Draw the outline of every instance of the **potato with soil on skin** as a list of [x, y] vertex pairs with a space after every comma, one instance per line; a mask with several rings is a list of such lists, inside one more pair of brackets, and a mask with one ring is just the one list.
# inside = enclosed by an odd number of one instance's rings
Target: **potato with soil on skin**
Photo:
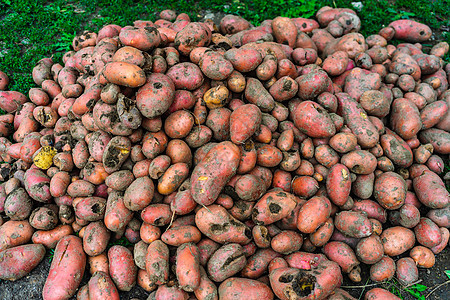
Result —
[[196, 202], [205, 206], [212, 204], [218, 197], [222, 189], [236, 172], [238, 167], [241, 154], [239, 148], [231, 142], [222, 142], [213, 147], [206, 155], [196, 166], [192, 172], [191, 177], [191, 192]]
[[191, 292], [195, 290], [199, 287], [201, 278], [200, 271], [199, 254], [199, 250], [197, 246], [193, 243], [186, 243], [181, 245], [177, 248], [176, 257], [176, 275], [180, 288], [188, 292]]
[[4, 212], [11, 220], [18, 221], [24, 220], [28, 218], [32, 212], [33, 205], [33, 201], [28, 195], [24, 188], [18, 187], [7, 195], [6, 199], [4, 201]]
[[60, 239], [61, 239], [65, 236], [67, 236], [73, 234], [73, 231], [72, 226], [68, 225], [60, 225], [51, 230], [45, 231], [43, 230], [39, 230], [33, 233], [32, 238], [31, 238], [34, 244], [42, 244], [46, 247], [50, 249], [51, 249], [55, 248]]
[[289, 214], [295, 207], [297, 202], [296, 201], [295, 196], [280, 189], [274, 189], [269, 191], [257, 202], [253, 208], [252, 213], [252, 218], [255, 223], [259, 225], [268, 225], [280, 220], [289, 215]]
[[211, 40], [211, 32], [207, 26], [205, 26], [201, 23], [195, 22], [191, 22], [180, 31], [176, 34], [174, 42], [176, 47], [181, 53], [185, 55], [189, 55], [192, 50], [198, 47], [208, 46]]
[[258, 177], [254, 175], [250, 174], [245, 174], [237, 180], [234, 186], [235, 191], [238, 197], [243, 200], [248, 201], [255, 201], [259, 199], [263, 196], [266, 191], [265, 183]]
[[227, 300], [238, 299], [265, 299], [270, 300], [274, 299], [273, 293], [269, 286], [259, 281], [251, 279], [245, 278], [231, 277], [221, 283], [218, 289], [219, 299]]
[[400, 208], [404, 203], [406, 196], [407, 189], [406, 184], [404, 180], [401, 176], [396, 173], [392, 172], [386, 172], [376, 178], [374, 186], [374, 198], [378, 201], [380, 205], [387, 209], [394, 210]]
[[148, 176], [144, 176], [134, 180], [132, 184], [126, 189], [123, 200], [125, 205], [129, 210], [133, 211], [137, 211], [141, 210], [150, 204], [152, 200], [154, 193], [154, 185], [152, 180]]
[[418, 243], [429, 248], [434, 247], [441, 243], [442, 239], [441, 231], [437, 225], [431, 220], [427, 218], [421, 218], [420, 221], [414, 229], [414, 232]]
[[384, 249], [385, 254], [390, 256], [394, 256], [399, 255], [407, 251], [413, 247], [415, 243], [416, 239], [413, 231], [409, 229], [399, 226], [394, 226], [396, 227], [391, 227], [384, 230], [383, 231], [380, 237], [382, 241]]
[[403, 285], [408, 285], [413, 283], [417, 281], [419, 277], [418, 270], [415, 262], [412, 258], [408, 257], [406, 257], [399, 259], [396, 263], [396, 277], [399, 282]]
[[444, 184], [440, 177], [433, 172], [429, 171], [425, 171], [413, 179], [413, 187], [419, 201], [426, 206], [435, 209], [439, 209], [446, 208], [448, 205], [450, 200], [449, 193], [446, 189]]
[[377, 166], [377, 162], [376, 158], [373, 154], [368, 151], [364, 150], [355, 150], [345, 154], [341, 158], [341, 163], [354, 173], [359, 174], [366, 175], [370, 174], [375, 171]]
[[134, 177], [131, 171], [127, 170], [120, 170], [110, 174], [106, 179], [105, 182], [106, 185], [111, 188], [118, 191], [123, 191], [127, 189], [131, 184], [134, 180]]
[[137, 268], [134, 263], [133, 256], [130, 250], [123, 246], [115, 245], [108, 250], [108, 255], [109, 267], [110, 275], [115, 284], [120, 291], [129, 291], [136, 283], [137, 272]]
[[243, 269], [246, 265], [247, 261], [244, 255], [243, 249], [241, 245], [235, 243], [231, 243], [223, 246], [220, 248], [212, 255], [208, 261], [206, 269], [211, 279], [217, 282], [221, 282], [230, 277], [234, 275]]
[[275, 105], [275, 102], [271, 94], [267, 91], [259, 80], [254, 78], [247, 78], [247, 82], [245, 90], [245, 97], [247, 101], [259, 107], [262, 112], [268, 112], [272, 111]]
[[322, 196], [312, 198], [302, 205], [298, 213], [297, 222], [297, 227], [300, 232], [305, 233], [312, 233], [324, 223], [330, 217], [331, 211], [331, 203], [327, 198]]
[[432, 33], [431, 29], [427, 25], [411, 20], [396, 20], [398, 21], [391, 22], [388, 26], [393, 28], [395, 33], [394, 38], [407, 41], [412, 43], [423, 42], [427, 41], [431, 37]]
[[169, 250], [166, 244], [164, 244], [161, 240], [157, 240], [151, 243], [150, 243], [147, 249], [146, 262], [146, 270], [149, 275], [149, 279], [159, 285], [167, 282], [169, 275]]
[[25, 172], [24, 181], [24, 185], [25, 189], [28, 193], [31, 198], [37, 201], [46, 203], [50, 201], [52, 197], [50, 191], [50, 178], [44, 174], [41, 170], [37, 169], [29, 169]]
[[85, 228], [83, 239], [83, 248], [86, 254], [90, 256], [97, 256], [105, 251], [110, 237], [110, 233], [103, 223], [104, 222], [99, 221], [93, 222], [87, 225]]
[[357, 138], [359, 144], [364, 148], [370, 148], [374, 146], [379, 140], [379, 134], [377, 130], [373, 124], [368, 118], [366, 113], [359, 103], [348, 94], [344, 93], [337, 93], [336, 96], [338, 100], [339, 105], [338, 114], [340, 113], [343, 118], [344, 118], [345, 122], [352, 132]]
[[147, 81], [144, 85], [140, 87], [136, 95], [136, 103], [139, 110], [145, 118], [154, 118], [160, 116], [165, 112], [166, 112], [172, 103], [175, 95], [175, 86], [171, 79], [167, 75], [154, 73], [147, 77]]
[[214, 241], [220, 243], [230, 242], [231, 243], [248, 244], [250, 241], [252, 236], [251, 231], [248, 226], [242, 223], [229, 214], [223, 207], [216, 205], [209, 205], [211, 206], [204, 207], [197, 211], [195, 218], [195, 223], [200, 231], [205, 235]]
[[74, 205], [74, 208], [77, 219], [78, 218], [85, 221], [97, 221], [103, 219], [105, 213], [106, 203], [106, 199], [99, 197], [87, 197], [82, 199]]
[[191, 91], [195, 90], [203, 84], [204, 80], [203, 74], [198, 66], [192, 63], [188, 62], [184, 62], [175, 65], [170, 68], [166, 73], [167, 76], [172, 79], [176, 89], [185, 89]]
[[391, 129], [395, 132], [405, 140], [410, 139], [416, 135], [422, 128], [422, 123], [419, 111], [412, 101], [408, 99], [404, 98], [399, 98], [394, 100], [391, 107], [390, 118]]
[[98, 271], [93, 274], [88, 283], [89, 289], [89, 299], [101, 299], [116, 300], [120, 299], [117, 289], [109, 275], [106, 272]]
[[185, 179], [187, 179], [189, 175], [189, 166], [185, 163], [175, 163], [169, 167], [159, 179], [157, 188], [159, 193], [163, 195], [168, 195], [174, 192], [178, 189]]
[[34, 230], [28, 221], [17, 221], [9, 220], [0, 226], [0, 251], [13, 247], [21, 245], [26, 243], [31, 240]]
[[55, 228], [58, 222], [58, 217], [54, 210], [51, 209], [47, 207], [39, 207], [32, 211], [32, 212], [29, 219], [30, 225], [39, 230], [50, 230]]
[[119, 35], [120, 42], [124, 45], [134, 47], [138, 49], [143, 51], [147, 51], [151, 50], [156, 47], [158, 47], [161, 41], [161, 37], [158, 31], [155, 27], [148, 26], [144, 28], [139, 28], [130, 26], [126, 26], [121, 29]]
[[248, 139], [257, 131], [258, 131], [261, 124], [262, 119], [262, 115], [260, 109], [256, 105], [252, 104], [247, 104], [241, 106], [232, 112], [230, 118], [230, 138], [233, 143], [238, 144], [242, 144]]
[[365, 300], [373, 300], [382, 299], [397, 300], [401, 300], [401, 299], [390, 292], [384, 289], [380, 288], [374, 288], [366, 292], [364, 299]]
[[161, 239], [165, 244], [173, 246], [179, 246], [182, 244], [192, 242], [196, 243], [200, 241], [201, 237], [201, 233], [197, 227], [190, 225], [180, 225], [172, 227], [167, 230], [161, 235]]
[[351, 190], [351, 184], [350, 173], [347, 167], [341, 164], [336, 164], [330, 168], [326, 181], [326, 187], [328, 196], [333, 203], [341, 207], [346, 202]]
[[59, 299], [69, 299], [75, 294], [83, 276], [86, 264], [86, 256], [83, 250], [81, 239], [75, 236], [64, 236], [58, 243], [55, 250], [54, 255], [48, 276], [44, 285], [42, 294], [44, 300]]
[[349, 245], [343, 242], [333, 241], [326, 244], [322, 249], [325, 255], [332, 261], [338, 263], [344, 273], [347, 273], [350, 279], [354, 282], [360, 282], [361, 280], [359, 262], [354, 252]]
[[332, 84], [331, 80], [325, 71], [318, 69], [316, 69], [306, 74], [299, 76], [295, 80], [298, 84], [298, 91], [297, 95], [304, 100], [311, 100], [318, 96], [322, 93], [328, 90], [330, 85]]
[[269, 275], [271, 286], [276, 296], [282, 300], [297, 299], [324, 299], [332, 293], [337, 288], [342, 284], [343, 278], [338, 264], [328, 260], [320, 262], [314, 270], [303, 270], [295, 268], [281, 268], [273, 270]]
[[328, 138], [334, 136], [336, 132], [336, 129], [334, 124], [326, 110], [320, 105], [314, 102], [310, 101], [301, 102], [295, 109], [293, 121], [298, 129], [307, 135], [313, 138]]
[[263, 60], [262, 56], [257, 50], [253, 49], [247, 49], [233, 48], [224, 53], [224, 58], [230, 61], [233, 66], [237, 71], [245, 73], [251, 71], [255, 69], [260, 65]]
[[430, 268], [434, 266], [435, 262], [435, 254], [428, 248], [421, 246], [417, 246], [410, 250], [410, 256], [418, 267], [426, 268]]
[[384, 250], [382, 242], [379, 236], [373, 235], [368, 237], [361, 239], [358, 243], [356, 247], [356, 252], [355, 250], [357, 256], [360, 261], [366, 264], [373, 264], [378, 262], [382, 258], [384, 254]]
[[297, 251], [301, 248], [303, 241], [302, 235], [294, 231], [290, 231], [286, 230], [278, 234], [273, 237], [270, 243], [270, 247], [275, 251], [282, 254], [286, 255]]
[[43, 245], [30, 244], [10, 248], [0, 252], [0, 279], [5, 280], [14, 281], [19, 279], [25, 276], [32, 270], [41, 262], [44, 257], [45, 253], [45, 249]]
[[335, 227], [340, 231], [348, 236], [356, 238], [362, 238], [370, 236], [372, 233], [372, 227], [370, 222], [368, 218], [364, 213], [356, 211], [341, 211], [340, 213], [336, 214], [335, 219]]

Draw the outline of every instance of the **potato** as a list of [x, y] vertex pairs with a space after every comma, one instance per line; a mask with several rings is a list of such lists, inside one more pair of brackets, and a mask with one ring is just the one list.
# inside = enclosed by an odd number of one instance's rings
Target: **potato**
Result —
[[409, 257], [405, 257], [400, 259], [396, 262], [396, 277], [399, 282], [404, 285], [408, 285], [413, 283], [417, 281], [419, 277], [418, 270], [415, 261], [411, 258]]
[[247, 104], [241, 106], [232, 112], [230, 118], [230, 137], [232, 142], [236, 144], [240, 144], [244, 143], [249, 138], [257, 131], [258, 131], [261, 124], [262, 119], [262, 115], [260, 109], [256, 105], [252, 104]]
[[191, 179], [191, 192], [193, 197], [196, 202], [202, 205], [208, 205], [213, 203], [217, 198], [225, 185], [236, 172], [239, 163], [240, 155], [240, 151], [238, 147], [229, 142], [222, 142], [213, 147], [206, 155], [196, 166], [192, 172]]
[[139, 28], [128, 26], [121, 28], [119, 35], [119, 38], [121, 43], [127, 46], [131, 46], [143, 51], [147, 51], [151, 50], [159, 45], [161, 41], [161, 37], [157, 29], [154, 27], [149, 26], [144, 28]]
[[105, 212], [104, 219], [105, 226], [111, 231], [115, 232], [119, 232], [124, 229], [131, 220], [134, 214], [125, 206], [124, 199], [122, 194], [117, 192], [111, 192], [108, 196]]
[[86, 264], [86, 256], [83, 251], [81, 238], [69, 235], [62, 238], [58, 243], [55, 250], [54, 255], [48, 276], [44, 285], [42, 294], [44, 299], [69, 299], [75, 294], [82, 279]]
[[39, 230], [33, 233], [32, 238], [31, 238], [34, 244], [42, 244], [46, 247], [51, 249], [55, 248], [58, 242], [65, 236], [71, 235], [73, 232], [72, 226], [68, 225], [59, 225], [53, 229], [45, 231], [41, 230]]
[[271, 300], [275, 298], [270, 288], [265, 284], [259, 281], [245, 278], [232, 277], [222, 282], [218, 289], [219, 299], [229, 300], [234, 299], [240, 299], [244, 298], [253, 299], [264, 299]]
[[252, 218], [255, 223], [259, 225], [266, 225], [271, 224], [288, 216], [291, 211], [295, 208], [296, 204], [295, 196], [289, 193], [284, 192], [280, 189], [273, 189], [265, 194], [255, 205], [252, 212]]
[[365, 150], [355, 150], [346, 154], [341, 157], [341, 163], [354, 173], [358, 174], [367, 175], [372, 173], [376, 169], [377, 165], [377, 160], [373, 154]]
[[330, 217], [331, 211], [331, 203], [326, 197], [320, 196], [318, 197], [314, 197], [309, 200], [303, 205], [301, 207], [298, 213], [297, 222], [297, 227], [300, 232], [307, 233], [312, 233], [324, 223]]
[[356, 247], [356, 254], [359, 260], [360, 261], [366, 264], [372, 264], [376, 263], [381, 260], [384, 254], [384, 250], [382, 242], [379, 236], [373, 235], [368, 237], [361, 239], [358, 243]]
[[262, 112], [270, 112], [275, 107], [275, 102], [271, 94], [264, 88], [262, 84], [258, 79], [252, 78], [247, 78], [247, 84], [245, 90], [245, 97], [247, 101], [259, 107]]
[[254, 49], [233, 48], [224, 53], [224, 58], [231, 62], [235, 70], [245, 73], [255, 70], [261, 63], [263, 61], [263, 57], [261, 55], [258, 51]]
[[161, 240], [157, 240], [149, 244], [147, 251], [146, 262], [146, 270], [149, 275], [149, 279], [159, 285], [164, 283], [168, 280], [169, 272], [169, 249]]
[[93, 222], [86, 226], [85, 229], [83, 239], [83, 248], [86, 254], [90, 256], [96, 256], [104, 252], [109, 241], [110, 233], [103, 223], [104, 222], [99, 221]]
[[356, 238], [361, 238], [369, 236], [372, 234], [372, 227], [369, 220], [365, 214], [361, 212], [353, 211], [343, 211], [335, 215], [335, 227], [340, 231], [348, 236]]
[[430, 143], [434, 146], [434, 151], [440, 154], [446, 154], [450, 153], [450, 147], [448, 146], [450, 143], [450, 133], [447, 132], [443, 130], [434, 128], [429, 128], [431, 129], [424, 130], [419, 133], [419, 140], [423, 143]]
[[56, 212], [50, 208], [48, 207], [39, 207], [32, 211], [29, 219], [30, 225], [39, 230], [50, 230], [56, 227], [56, 226], [58, 222], [58, 216]]
[[386, 290], [381, 288], [373, 288], [366, 292], [364, 299], [366, 300], [379, 299], [384, 299], [398, 300], [402, 299], [398, 297]]
[[430, 268], [434, 266], [435, 262], [435, 256], [433, 252], [428, 248], [421, 246], [417, 246], [410, 250], [410, 255], [413, 260], [418, 267], [426, 268]]
[[103, 219], [105, 213], [106, 203], [106, 199], [99, 197], [87, 197], [85, 198], [81, 198], [79, 202], [77, 202], [74, 206], [76, 217], [82, 220], [87, 221], [97, 221]]
[[385, 229], [380, 236], [383, 244], [385, 254], [390, 256], [394, 256], [399, 255], [407, 251], [413, 247], [416, 239], [413, 231], [403, 227], [399, 226], [396, 226]]
[[449, 202], [449, 193], [446, 189], [442, 181], [438, 175], [433, 172], [429, 171], [424, 171], [418, 176], [413, 179], [413, 184], [414, 190], [420, 202], [426, 206], [435, 209], [439, 209], [447, 207]]
[[384, 208], [392, 210], [400, 208], [404, 203], [406, 196], [407, 189], [405, 182], [401, 176], [393, 172], [386, 172], [376, 178], [374, 186], [374, 197]]
[[47, 203], [51, 200], [50, 185], [50, 178], [44, 174], [41, 170], [37, 169], [29, 169], [25, 172], [24, 181], [24, 185], [25, 189], [31, 198], [37, 201]]
[[355, 282], [362, 281], [359, 273], [360, 268], [359, 267], [359, 262], [354, 252], [350, 247], [350, 246], [345, 243], [336, 241], [333, 241], [326, 244], [323, 249], [324, 254], [332, 261], [338, 263], [341, 268], [343, 272], [348, 273], [351, 280]]
[[214, 241], [220, 243], [228, 242], [233, 243], [245, 244], [249, 243], [252, 236], [251, 231], [248, 227], [229, 214], [223, 207], [216, 205], [211, 205], [207, 207], [204, 207], [197, 211], [195, 218], [195, 222], [199, 230], [205, 235]]
[[387, 219], [387, 215], [386, 210], [382, 208], [379, 204], [374, 201], [370, 200], [359, 200], [361, 201], [356, 201], [354, 202], [354, 206], [352, 208], [353, 211], [361, 211], [365, 213], [369, 218], [373, 218], [378, 220], [379, 222], [384, 223], [385, 223]]
[[328, 196], [333, 203], [341, 207], [347, 200], [350, 194], [351, 188], [351, 184], [350, 173], [347, 167], [341, 164], [336, 164], [330, 168], [326, 181], [326, 187]]
[[41, 245], [28, 244], [14, 247], [0, 252], [0, 279], [14, 281], [19, 279], [25, 276], [32, 270], [41, 262], [44, 257], [45, 253], [45, 248]]
[[386, 128], [386, 134], [382, 135], [380, 139], [380, 144], [383, 149], [384, 154], [391, 160], [394, 164], [404, 168], [408, 167], [412, 164], [413, 160], [413, 155], [411, 150], [409, 146], [402, 138], [392, 131]]
[[191, 22], [181, 30], [177, 34], [174, 41], [175, 45], [182, 54], [187, 55], [195, 48], [198, 47], [206, 46], [210, 43], [211, 39], [211, 32], [207, 26], [203, 26], [201, 23], [195, 22]]
[[316, 269], [314, 270], [305, 271], [294, 268], [280, 268], [272, 271], [269, 276], [271, 285], [274, 292], [281, 300], [287, 300], [293, 297], [299, 299], [304, 298], [319, 299], [323, 298], [324, 299], [332, 293], [334, 289], [340, 286], [343, 280], [338, 263], [326, 260], [319, 263]]
[[110, 275], [115, 284], [120, 291], [129, 291], [136, 284], [137, 272], [137, 268], [134, 263], [133, 256], [130, 250], [123, 246], [119, 245], [113, 245], [108, 251], [108, 255], [109, 267]]
[[[336, 132], [335, 126], [329, 115], [323, 107], [318, 104], [311, 101], [304, 101], [297, 106], [294, 112], [294, 122], [297, 128], [309, 136], [315, 138], [325, 138], [333, 136]], [[314, 123], [314, 126], [311, 125]]]
[[191, 292], [195, 290], [199, 287], [200, 283], [200, 277], [199, 250], [197, 246], [192, 243], [186, 243], [177, 248], [176, 259], [176, 275], [180, 286], [183, 290]]
[[132, 211], [136, 211], [141, 210], [150, 204], [152, 200], [154, 193], [154, 185], [152, 180], [148, 176], [144, 176], [134, 180], [132, 184], [126, 189], [123, 200], [125, 207]]
[[24, 188], [19, 187], [14, 190], [8, 194], [4, 202], [4, 212], [11, 220], [18, 221], [24, 220], [28, 218], [32, 212], [33, 205], [32, 200], [28, 195]]
[[328, 90], [332, 80], [328, 77], [327, 73], [320, 69], [316, 69], [306, 74], [299, 76], [295, 80], [298, 84], [298, 91], [297, 95], [304, 100], [310, 100], [318, 96], [322, 93]]
[[89, 288], [89, 299], [120, 299], [119, 294], [116, 287], [111, 279], [107, 273], [100, 271], [94, 273], [90, 279], [88, 284]]
[[422, 128], [422, 123], [419, 111], [412, 101], [404, 98], [398, 98], [393, 101], [391, 108], [390, 121], [392, 130], [395, 132], [405, 140], [410, 139], [416, 135]]
[[141, 87], [139, 89], [136, 95], [136, 103], [139, 110], [145, 118], [154, 118], [162, 115], [166, 111], [168, 110], [173, 101], [175, 94], [175, 86], [171, 79], [167, 75], [154, 73], [148, 76], [146, 83]]
[[431, 29], [428, 26], [412, 20], [398, 20], [393, 22], [388, 25], [393, 28], [395, 33], [394, 38], [404, 40], [408, 42], [414, 43], [427, 41], [431, 37], [432, 33]]
[[418, 243], [429, 248], [434, 247], [441, 243], [442, 239], [441, 231], [440, 231], [438, 226], [431, 220], [427, 218], [421, 218], [420, 221], [414, 229], [414, 232], [417, 239]]
[[367, 117], [366, 113], [359, 103], [354, 100], [349, 94], [343, 93], [336, 94], [341, 112], [345, 122], [352, 132], [356, 137], [360, 145], [365, 148], [370, 148], [374, 146], [378, 142], [379, 138], [378, 132], [373, 124]]

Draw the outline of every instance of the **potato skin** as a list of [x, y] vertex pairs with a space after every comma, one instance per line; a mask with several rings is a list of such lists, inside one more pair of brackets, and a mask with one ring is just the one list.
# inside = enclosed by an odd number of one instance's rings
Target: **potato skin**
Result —
[[263, 283], [259, 281], [251, 279], [244, 278], [231, 277], [221, 283], [218, 289], [219, 299], [227, 300], [238, 299], [265, 299], [270, 300], [274, 299], [273, 293], [269, 287]]
[[295, 208], [296, 204], [295, 196], [280, 189], [273, 189], [265, 194], [254, 206], [252, 212], [252, 218], [255, 223], [259, 225], [268, 225], [273, 223], [289, 215], [290, 212]]
[[413, 231], [409, 229], [400, 226], [396, 226], [385, 229], [382, 233], [380, 237], [382, 241], [384, 249], [385, 254], [390, 256], [394, 256], [399, 255], [405, 252], [413, 247], [415, 243], [416, 239]]
[[188, 292], [191, 292], [195, 290], [199, 287], [201, 278], [200, 271], [199, 254], [199, 250], [197, 246], [193, 243], [185, 243], [177, 248], [176, 257], [176, 274], [179, 285], [182, 289]]
[[356, 238], [363, 238], [372, 235], [372, 226], [365, 213], [354, 211], [341, 211], [340, 213], [336, 214], [335, 219], [335, 227], [340, 231], [348, 236]]
[[408, 257], [406, 257], [399, 259], [396, 263], [396, 277], [399, 282], [404, 285], [407, 285], [413, 283], [417, 281], [419, 277], [418, 270], [415, 262], [412, 258]]
[[169, 273], [169, 248], [161, 240], [157, 240], [151, 243], [150, 243], [147, 249], [146, 264], [146, 270], [149, 276], [149, 279], [159, 285], [163, 284], [168, 281]]
[[32, 244], [28, 244], [11, 248], [0, 252], [0, 279], [14, 281], [23, 277], [36, 267], [42, 260], [45, 254], [45, 250], [44, 246], [40, 245]]
[[408, 42], [414, 43], [427, 41], [431, 37], [432, 33], [431, 29], [427, 25], [411, 20], [396, 20], [398, 21], [391, 22], [388, 26], [393, 28], [395, 33], [393, 38], [404, 40]]
[[68, 299], [74, 295], [82, 279], [86, 264], [86, 256], [83, 250], [81, 239], [75, 236], [70, 235], [62, 238], [58, 243], [55, 249], [54, 255], [48, 276], [44, 285], [42, 294], [44, 299]]
[[34, 230], [28, 221], [19, 221], [9, 220], [0, 226], [0, 252], [6, 249], [24, 244], [31, 240]]
[[167, 111], [172, 103], [175, 96], [175, 86], [171, 79], [167, 75], [156, 73], [152, 73], [154, 74], [149, 75], [145, 84], [141, 87], [139, 89], [136, 95], [136, 103], [139, 110], [144, 117], [151, 119], [160, 116]]
[[196, 166], [192, 172], [191, 179], [191, 192], [195, 202], [205, 206], [212, 204], [218, 197], [222, 189], [231, 178], [236, 174], [241, 154], [239, 148], [231, 142], [222, 142], [212, 148], [200, 162]]
[[336, 132], [336, 128], [334, 124], [326, 110], [320, 105], [312, 101], [304, 101], [297, 106], [294, 112], [294, 118], [293, 120], [297, 128], [304, 133], [313, 138], [328, 138], [333, 136]]
[[442, 236], [439, 227], [431, 220], [427, 218], [421, 218], [420, 221], [414, 229], [414, 232], [418, 243], [429, 248], [432, 248], [440, 244], [442, 240]]
[[338, 163], [331, 167], [328, 174], [326, 181], [326, 187], [328, 196], [333, 203], [341, 207], [346, 202], [351, 190], [351, 182], [350, 173], [347, 167], [343, 165]]
[[260, 109], [256, 105], [252, 104], [246, 104], [239, 107], [231, 113], [230, 120], [230, 137], [232, 142], [236, 144], [242, 144], [256, 132], [259, 128], [261, 124], [262, 119], [262, 115]]
[[450, 201], [449, 192], [447, 191], [443, 182], [438, 175], [433, 172], [429, 171], [425, 171], [413, 179], [413, 184], [414, 190], [420, 202], [426, 206], [435, 209], [442, 209], [447, 207]]
[[115, 300], [119, 300], [119, 294], [114, 284], [109, 275], [101, 271], [96, 271], [90, 279], [88, 284], [89, 286], [89, 299], [102, 299]]
[[68, 225], [60, 225], [51, 230], [45, 231], [41, 230], [34, 232], [32, 236], [32, 240], [34, 244], [42, 244], [46, 247], [51, 249], [55, 248], [57, 244], [62, 237], [70, 235], [74, 232], [72, 226]]
[[391, 300], [398, 300], [402, 299], [398, 297], [386, 290], [381, 288], [373, 288], [366, 292], [364, 299], [365, 300], [388, 299]]

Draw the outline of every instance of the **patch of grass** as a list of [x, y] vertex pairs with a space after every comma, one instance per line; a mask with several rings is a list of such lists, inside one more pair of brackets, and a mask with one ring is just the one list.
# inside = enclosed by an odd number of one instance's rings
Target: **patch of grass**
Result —
[[[325, 6], [353, 8], [352, 4], [353, 0], [274, 0], [269, 2], [264, 0], [200, 0], [196, 1], [166, 0], [153, 1], [135, 0], [123, 0], [113, 5], [108, 0], [55, 0], [51, 1], [3, 0], [0, 3], [0, 69], [9, 75], [11, 82], [9, 88], [27, 94], [29, 89], [35, 86], [31, 76], [32, 69], [39, 59], [52, 56], [55, 62], [61, 63], [62, 56], [70, 47], [73, 36], [85, 30], [97, 31], [104, 25], [114, 23], [123, 26], [130, 25], [136, 19], [156, 20], [159, 12], [164, 9], [173, 9], [179, 12], [186, 12], [194, 22], [200, 17], [200, 12], [207, 10], [240, 15], [256, 25], [267, 19], [272, 19], [277, 16], [312, 18], [319, 8]], [[380, 28], [389, 24], [394, 19], [413, 18], [423, 22], [436, 29], [450, 26], [449, 0], [434, 1], [424, 0], [365, 0], [359, 13], [362, 23], [361, 34], [366, 35], [377, 33]], [[441, 38], [450, 43], [450, 33], [444, 32]], [[450, 62], [450, 54], [444, 58]]]
[[425, 296], [421, 293], [425, 291], [430, 288], [426, 286], [418, 283], [415, 284], [410, 286], [403, 286], [395, 279], [391, 279], [383, 284], [383, 287], [390, 291], [393, 294], [402, 299], [405, 299], [405, 296], [409, 294], [411, 296], [415, 299], [422, 300], [426, 300]]
[[133, 243], [129, 242], [127, 238], [125, 237], [123, 237], [119, 239], [114, 241], [110, 241], [107, 246], [107, 250], [108, 249], [115, 245], [120, 245], [125, 247], [129, 247], [134, 245]]

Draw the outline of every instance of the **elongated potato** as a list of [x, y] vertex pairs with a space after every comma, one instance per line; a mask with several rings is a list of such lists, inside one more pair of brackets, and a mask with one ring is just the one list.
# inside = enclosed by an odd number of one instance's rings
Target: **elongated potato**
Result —
[[45, 254], [45, 247], [41, 245], [31, 244], [14, 247], [0, 252], [0, 279], [14, 281], [23, 277], [36, 267], [42, 260]]
[[69, 299], [75, 294], [82, 279], [86, 264], [86, 256], [83, 250], [81, 239], [75, 236], [70, 235], [62, 238], [57, 244], [47, 280], [44, 285], [42, 295], [44, 300], [51, 299]]

